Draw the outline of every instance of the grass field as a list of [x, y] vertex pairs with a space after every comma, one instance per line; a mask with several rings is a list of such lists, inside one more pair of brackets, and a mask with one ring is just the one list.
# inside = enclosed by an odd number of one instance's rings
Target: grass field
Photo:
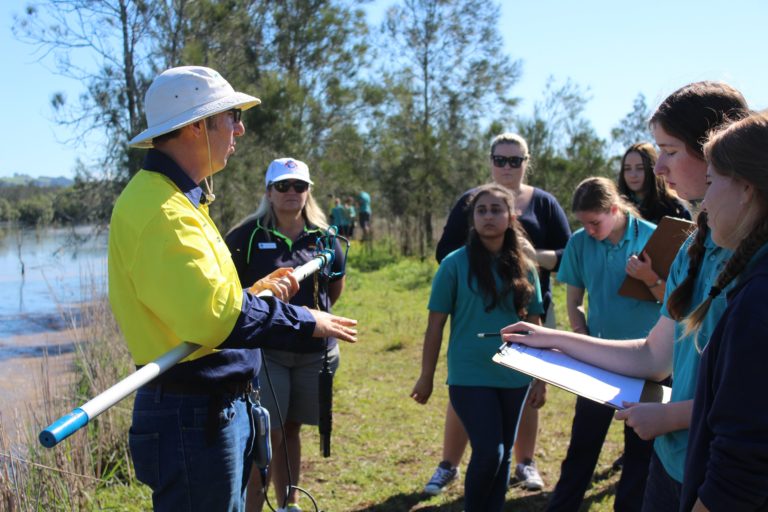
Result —
[[[326, 511], [375, 511], [386, 512], [423, 511], [463, 511], [462, 483], [455, 483], [441, 496], [427, 497], [421, 490], [440, 459], [444, 413], [447, 399], [445, 380], [445, 340], [433, 397], [425, 407], [408, 398], [420, 370], [422, 337], [426, 324], [426, 305], [435, 263], [402, 260], [371, 271], [348, 269], [347, 287], [334, 311], [360, 320], [359, 344], [342, 346], [342, 363], [335, 382], [332, 457], [320, 457], [318, 433], [315, 428], [305, 427], [303, 434], [304, 461], [300, 486], [312, 494], [320, 509]], [[558, 477], [560, 463], [567, 448], [575, 396], [550, 387], [547, 403], [542, 410], [536, 460], [546, 484], [544, 492], [529, 492], [515, 487], [508, 491], [505, 511], [542, 511]], [[585, 499], [583, 510], [612, 510], [614, 488], [619, 475], [611, 471], [611, 464], [620, 453], [622, 440], [621, 424], [614, 421], [600, 459], [595, 480]], [[120, 486], [101, 489], [97, 499], [102, 507], [123, 510], [143, 510], [151, 507], [147, 489], [137, 484], [130, 487]], [[559, 324], [565, 323], [564, 290], [560, 285], [556, 289]], [[300, 503], [305, 511], [313, 510], [310, 500], [304, 497]], [[469, 457], [468, 452], [462, 465], [463, 470]]]

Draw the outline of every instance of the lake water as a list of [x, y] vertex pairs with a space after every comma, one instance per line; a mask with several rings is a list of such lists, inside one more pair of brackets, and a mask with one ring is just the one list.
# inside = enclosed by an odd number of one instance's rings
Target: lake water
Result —
[[7, 339], [14, 336], [57, 330], [65, 327], [65, 315], [76, 310], [77, 305], [100, 295], [106, 294], [106, 273], [107, 233], [90, 226], [82, 226], [75, 228], [48, 228], [19, 230], [0, 227], [0, 333], [0, 350], [7, 345]]

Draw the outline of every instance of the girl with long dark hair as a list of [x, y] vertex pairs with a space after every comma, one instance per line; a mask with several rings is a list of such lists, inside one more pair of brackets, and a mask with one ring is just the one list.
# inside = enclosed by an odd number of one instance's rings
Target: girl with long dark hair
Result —
[[691, 215], [687, 207], [667, 185], [663, 177], [654, 175], [654, 170], [658, 157], [656, 150], [650, 142], [639, 142], [629, 147], [625, 152], [621, 160], [621, 166], [617, 181], [619, 192], [633, 202], [638, 209], [642, 218], [657, 225], [664, 216], [668, 216], [690, 220]]
[[472, 448], [472, 454], [465, 477], [465, 510], [469, 512], [492, 512], [502, 510], [509, 478], [514, 440], [521, 409], [528, 393], [535, 407], [543, 404], [543, 384], [517, 372], [493, 363], [491, 359], [498, 347], [498, 338], [482, 339], [477, 337], [477, 332], [498, 330], [514, 318], [539, 323], [543, 308], [536, 267], [532, 260], [532, 249], [527, 242], [515, 217], [514, 197], [505, 187], [494, 184], [479, 187], [470, 201], [471, 229], [466, 245], [444, 257], [432, 283], [427, 330], [425, 334], [421, 374], [411, 393], [413, 399], [424, 405], [430, 397], [445, 324], [450, 315], [451, 326], [448, 350], [448, 381], [450, 401], [468, 434]]

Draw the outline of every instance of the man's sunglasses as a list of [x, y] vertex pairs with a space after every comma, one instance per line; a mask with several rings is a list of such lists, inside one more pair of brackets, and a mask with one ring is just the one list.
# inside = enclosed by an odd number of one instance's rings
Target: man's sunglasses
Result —
[[232, 114], [233, 123], [236, 124], [240, 122], [242, 117], [242, 110], [238, 108], [234, 108], [227, 111]]
[[527, 160], [527, 157], [514, 156], [508, 157], [496, 155], [490, 155], [494, 166], [502, 168], [508, 163], [511, 168], [519, 168], [522, 166], [523, 162]]
[[275, 190], [281, 193], [287, 193], [291, 187], [296, 193], [303, 193], [308, 189], [309, 185], [308, 183], [302, 181], [292, 180], [286, 180], [282, 181], [273, 182], [271, 185]]

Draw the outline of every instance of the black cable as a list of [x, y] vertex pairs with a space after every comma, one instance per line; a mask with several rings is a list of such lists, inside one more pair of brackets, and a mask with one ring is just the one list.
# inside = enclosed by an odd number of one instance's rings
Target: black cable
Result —
[[[284, 426], [284, 422], [275, 390], [270, 377], [266, 358], [262, 350], [260, 349], [262, 357], [262, 364], [267, 381], [269, 384], [270, 390], [277, 414], [283, 441], [283, 448], [290, 490], [290, 482], [292, 481], [288, 450], [286, 441], [286, 435]], [[268, 496], [268, 484], [265, 472], [261, 473], [262, 485], [262, 490], [264, 494], [266, 504], [272, 512], [276, 512], [269, 501]], [[283, 508], [286, 506], [289, 492], [287, 492], [284, 502], [279, 508]]]

